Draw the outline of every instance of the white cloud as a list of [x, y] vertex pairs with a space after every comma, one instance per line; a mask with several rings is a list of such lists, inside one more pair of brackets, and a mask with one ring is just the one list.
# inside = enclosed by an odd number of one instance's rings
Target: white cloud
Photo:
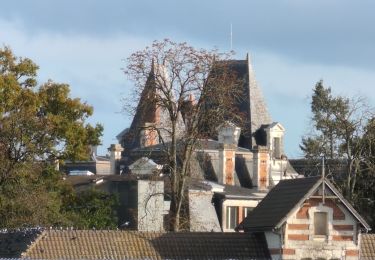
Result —
[[[50, 78], [56, 81], [70, 84], [74, 96], [80, 97], [95, 107], [95, 112], [91, 122], [100, 122], [104, 124], [105, 130], [103, 141], [105, 146], [99, 151], [103, 153], [110, 143], [116, 142], [114, 136], [130, 124], [130, 120], [118, 113], [121, 109], [120, 95], [128, 93], [131, 85], [120, 70], [124, 65], [121, 60], [131, 53], [148, 45], [155, 39], [160, 39], [161, 31], [145, 36], [133, 35], [129, 33], [119, 34], [90, 34], [66, 33], [38, 30], [30, 32], [22, 22], [16, 20], [8, 21], [0, 19], [0, 44], [9, 45], [17, 56], [31, 57], [40, 67], [39, 78], [42, 83]], [[375, 91], [372, 90], [375, 83], [375, 75], [369, 70], [340, 66], [312, 63], [299, 59], [258, 48], [251, 54], [257, 79], [260, 84], [274, 120], [281, 122], [287, 128], [287, 152], [290, 157], [299, 155], [298, 144], [308, 125], [309, 105], [312, 89], [318, 80], [323, 79], [327, 86], [331, 86], [334, 93], [352, 96], [358, 93], [368, 98], [371, 104], [375, 104]], [[208, 38], [193, 39], [182, 33], [174, 34], [177, 38], [209, 48], [215, 45]], [[237, 58], [244, 59], [246, 54], [242, 48], [238, 53]], [[242, 41], [239, 46], [246, 45]]]

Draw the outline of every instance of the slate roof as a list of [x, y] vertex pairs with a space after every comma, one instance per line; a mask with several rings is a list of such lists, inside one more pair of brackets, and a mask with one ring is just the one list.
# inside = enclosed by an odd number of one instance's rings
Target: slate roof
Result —
[[60, 231], [52, 230], [48, 230], [43, 232], [38, 239], [23, 256], [30, 259], [144, 259], [256, 259], [270, 259], [264, 234], [226, 233], [207, 232], [183, 233], [148, 233], [125, 231], [105, 231], [71, 230]]
[[268, 230], [272, 230], [305, 196], [312, 188], [318, 184], [321, 177], [313, 177], [309, 178], [305, 178], [285, 180], [279, 182], [267, 195], [239, 226], [239, 228], [248, 231], [257, 230], [261, 231]]
[[[291, 211], [296, 207], [300, 205], [322, 184], [322, 180], [321, 176], [317, 176], [313, 177], [302, 178], [283, 180], [278, 183], [248, 216], [237, 228], [241, 230], [250, 231], [262, 231], [271, 230], [275, 228], [279, 228], [280, 226]], [[341, 201], [352, 214], [367, 230], [371, 229], [370, 227], [366, 222], [336, 188], [325, 178], [325, 184]]]
[[363, 234], [361, 235], [360, 250], [360, 259], [367, 260], [371, 260], [375, 259], [375, 234]]
[[244, 60], [232, 60], [227, 63], [230, 69], [236, 73], [238, 79], [243, 82], [243, 99], [239, 100], [237, 106], [240, 113], [244, 116], [244, 120], [241, 126], [241, 136], [239, 142], [239, 146], [252, 149], [251, 148], [258, 143], [253, 134], [264, 124], [271, 124], [272, 120], [267, 108], [267, 107], [260, 88], [255, 78], [255, 74], [249, 57]]
[[224, 185], [224, 189], [223, 193], [221, 193], [224, 197], [228, 198], [237, 199], [256, 199], [260, 200], [266, 196], [267, 192], [265, 191], [260, 191], [256, 188], [251, 189], [238, 186], [228, 185]]
[[[257, 144], [254, 134], [262, 125], [271, 124], [272, 120], [268, 110], [260, 88], [255, 78], [255, 74], [252, 67], [249, 57], [244, 60], [228, 60], [224, 61], [229, 70], [234, 72], [237, 78], [242, 85], [243, 96], [234, 106], [238, 108], [238, 112], [243, 116], [243, 121], [240, 126], [242, 130], [241, 136], [239, 142], [239, 146], [250, 149]], [[151, 70], [143, 91], [140, 96], [140, 99], [133, 120], [129, 129], [125, 129], [117, 135], [117, 137], [120, 143], [129, 150], [140, 147], [139, 138], [139, 127], [143, 126], [146, 122], [155, 122], [156, 116], [157, 118], [155, 101], [151, 99], [155, 91], [155, 78], [154, 71]], [[216, 136], [212, 136], [214, 139]]]
[[26, 251], [28, 247], [38, 236], [42, 231], [39, 229], [24, 229], [20, 230], [4, 230], [0, 231], [0, 258], [14, 258], [21, 257], [22, 252]]

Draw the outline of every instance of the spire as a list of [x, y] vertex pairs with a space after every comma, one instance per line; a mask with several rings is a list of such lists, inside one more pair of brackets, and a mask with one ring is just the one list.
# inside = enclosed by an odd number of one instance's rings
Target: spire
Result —
[[[248, 74], [248, 81], [250, 105], [251, 134], [253, 134], [263, 125], [272, 123], [272, 120], [267, 108], [262, 92], [256, 80], [254, 71], [252, 66], [251, 59], [250, 55], [248, 53], [246, 59], [247, 60]], [[252, 146], [256, 145], [256, 142], [253, 136], [252, 141]]]
[[155, 62], [153, 57], [151, 63], [151, 67], [150, 74], [153, 75], [154, 75], [155, 71]]

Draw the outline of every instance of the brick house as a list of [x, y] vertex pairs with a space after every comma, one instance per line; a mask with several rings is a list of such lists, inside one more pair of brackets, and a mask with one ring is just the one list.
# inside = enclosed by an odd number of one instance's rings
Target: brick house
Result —
[[273, 259], [359, 259], [360, 233], [369, 231], [370, 227], [351, 205], [329, 181], [320, 177], [311, 177], [289, 180], [284, 180], [274, 187], [259, 204], [237, 228], [246, 232], [264, 232], [267, 239], [268, 247]]

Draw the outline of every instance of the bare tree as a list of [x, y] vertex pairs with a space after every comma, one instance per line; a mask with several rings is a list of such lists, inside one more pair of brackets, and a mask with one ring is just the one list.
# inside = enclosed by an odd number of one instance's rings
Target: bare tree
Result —
[[[240, 95], [240, 85], [234, 72], [228, 66], [230, 54], [221, 53], [216, 50], [197, 49], [185, 43], [176, 43], [166, 39], [162, 41], [155, 41], [152, 45], [134, 53], [127, 60], [127, 66], [124, 70], [125, 74], [135, 83], [133, 102], [126, 102], [127, 107], [145, 110], [145, 114], [152, 113], [150, 109], [156, 109], [163, 122], [159, 123], [152, 122], [139, 128], [138, 131], [147, 131], [147, 138], [158, 138], [157, 142], [161, 145], [167, 161], [166, 166], [169, 170], [171, 185], [171, 229], [177, 232], [180, 228], [180, 216], [186, 188], [187, 179], [191, 174], [190, 162], [194, 151], [200, 138], [204, 138], [212, 133], [223, 119], [230, 117], [236, 119], [235, 113], [236, 109], [235, 103]], [[138, 101], [146, 95], [148, 101], [141, 108]], [[150, 88], [145, 92], [145, 86]]]

